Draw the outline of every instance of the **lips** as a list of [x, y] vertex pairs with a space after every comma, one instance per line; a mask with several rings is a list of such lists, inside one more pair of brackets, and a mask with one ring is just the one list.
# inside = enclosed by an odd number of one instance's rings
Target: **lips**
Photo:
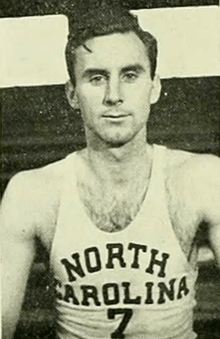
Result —
[[116, 111], [108, 111], [104, 113], [103, 116], [103, 117], [107, 118], [111, 118], [114, 119], [126, 117], [130, 115], [130, 114], [124, 112]]
[[126, 117], [129, 115], [104, 115], [105, 118], [110, 118], [114, 119]]

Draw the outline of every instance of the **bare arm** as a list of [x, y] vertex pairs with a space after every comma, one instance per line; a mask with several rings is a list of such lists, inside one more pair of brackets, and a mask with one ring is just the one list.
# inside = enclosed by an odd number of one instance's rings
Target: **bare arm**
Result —
[[215, 223], [213, 223], [210, 227], [210, 232], [209, 230], [210, 237], [210, 241], [213, 251], [215, 255], [216, 260], [219, 268], [220, 270], [220, 221], [219, 221]]
[[[218, 178], [218, 183], [211, 193], [212, 198], [212, 202], [210, 202], [210, 208], [208, 212], [207, 213], [207, 219], [209, 226], [209, 237], [211, 246], [215, 255], [215, 257], [217, 264], [220, 270], [220, 178]], [[220, 167], [219, 169], [219, 177], [220, 175]]]
[[27, 190], [27, 185], [25, 182], [25, 175], [19, 174], [12, 179], [5, 193], [2, 203], [0, 214], [0, 221], [2, 237], [2, 323], [3, 339], [12, 339], [18, 319], [23, 300], [25, 289], [31, 266], [35, 253], [35, 248], [34, 244], [35, 240], [35, 235], [34, 214], [31, 208], [30, 200], [31, 189]]
[[204, 178], [202, 183], [201, 181], [201, 187], [203, 188], [203, 192], [200, 192], [203, 201], [202, 206], [202, 212], [204, 220], [208, 223], [209, 229], [209, 238], [212, 249], [214, 253], [217, 264], [220, 269], [220, 160], [219, 158], [210, 156], [211, 157], [207, 157], [207, 163], [203, 165], [203, 167], [201, 170], [205, 172]]

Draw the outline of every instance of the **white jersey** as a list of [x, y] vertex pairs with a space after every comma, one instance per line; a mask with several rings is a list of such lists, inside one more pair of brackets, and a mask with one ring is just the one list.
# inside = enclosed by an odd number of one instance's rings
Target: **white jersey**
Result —
[[77, 166], [78, 153], [73, 153], [64, 160], [66, 168], [66, 175], [63, 188], [57, 225], [51, 252], [51, 267], [55, 276], [57, 316], [58, 316], [57, 337], [64, 339], [149, 339], [192, 339], [197, 338], [192, 328], [193, 324], [193, 309], [195, 305], [194, 287], [198, 271], [191, 266], [181, 248], [173, 230], [167, 207], [164, 182], [164, 158], [166, 154], [166, 148], [154, 145], [154, 155], [152, 171], [149, 187], [144, 201], [135, 219], [124, 229], [118, 232], [109, 233], [97, 228], [88, 216], [78, 194], [76, 174], [74, 170]]

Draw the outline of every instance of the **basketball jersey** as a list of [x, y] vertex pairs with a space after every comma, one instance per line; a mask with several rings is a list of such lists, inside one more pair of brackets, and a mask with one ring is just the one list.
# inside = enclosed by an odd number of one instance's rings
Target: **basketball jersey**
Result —
[[76, 175], [74, 171], [77, 167], [78, 156], [77, 152], [70, 155], [64, 160], [66, 171], [57, 224], [51, 252], [51, 267], [53, 271], [56, 294], [57, 326], [57, 336], [61, 339], [163, 339], [193, 339], [197, 337], [193, 331], [193, 309], [195, 305], [194, 286], [197, 276], [197, 269], [192, 267], [182, 250], [173, 230], [167, 207], [164, 180], [164, 167], [166, 151], [165, 147], [154, 145], [154, 152], [151, 176], [147, 193], [140, 209], [133, 221], [125, 228], [118, 232], [109, 233], [99, 229], [90, 219], [79, 196]]

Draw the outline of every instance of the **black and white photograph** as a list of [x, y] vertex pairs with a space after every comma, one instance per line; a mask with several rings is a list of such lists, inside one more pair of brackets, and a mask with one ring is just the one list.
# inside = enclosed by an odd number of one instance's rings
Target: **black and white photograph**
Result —
[[1, 141], [1, 193], [0, 216], [1, 238], [1, 339], [220, 339], [220, 6], [217, 0], [59, 0], [20, 0], [2, 0], [0, 5], [0, 73]]

